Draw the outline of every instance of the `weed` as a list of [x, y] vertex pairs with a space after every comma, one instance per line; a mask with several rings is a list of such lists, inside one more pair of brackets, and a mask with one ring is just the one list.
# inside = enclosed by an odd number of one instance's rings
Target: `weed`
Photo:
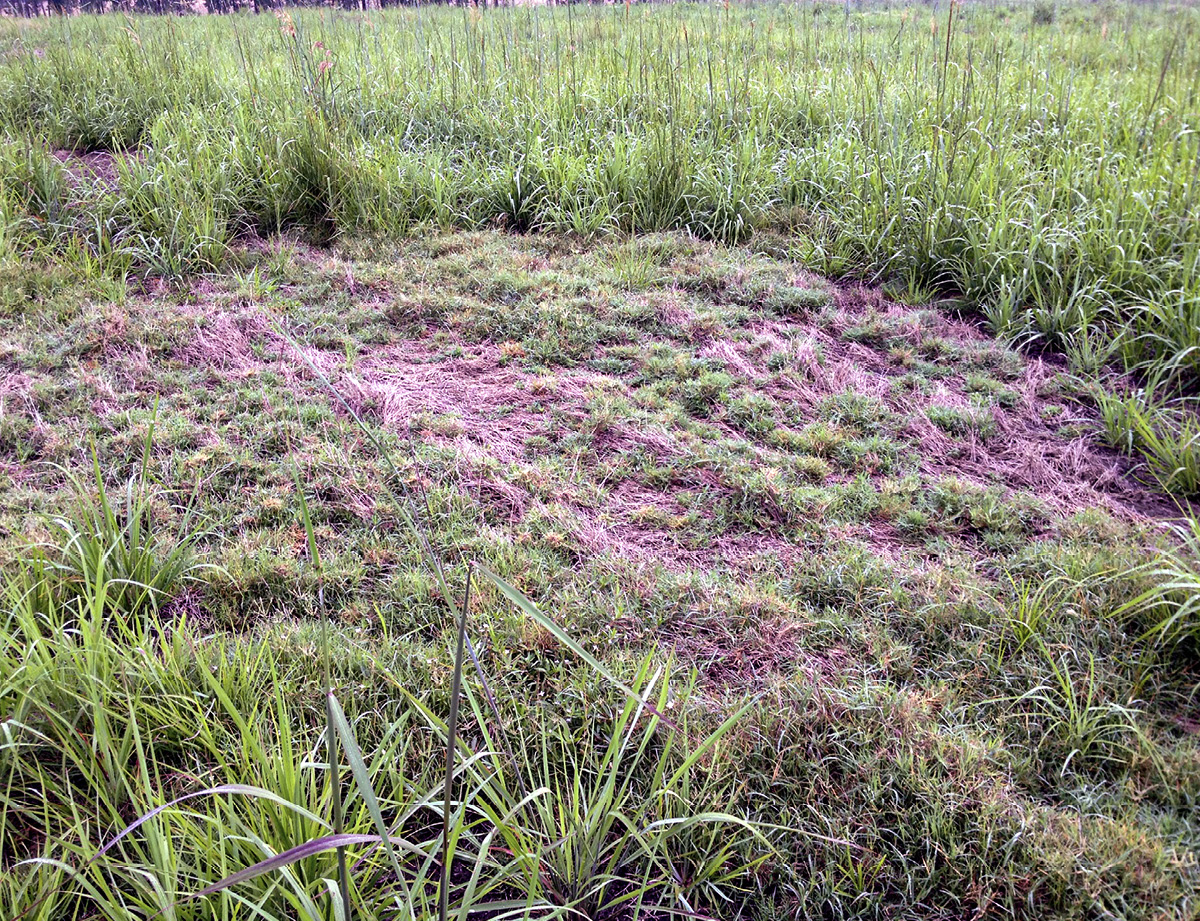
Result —
[[1042, 722], [1045, 735], [1040, 747], [1045, 757], [1061, 758], [1060, 774], [1082, 767], [1088, 762], [1127, 763], [1140, 748], [1142, 739], [1137, 722], [1138, 708], [1133, 704], [1110, 700], [1098, 680], [1095, 660], [1089, 656], [1086, 665], [1072, 660], [1065, 654], [1057, 660], [1043, 644], [1041, 649], [1053, 680], [1028, 691], [1016, 700], [1026, 714]]
[[1124, 395], [1095, 390], [1094, 395], [1100, 411], [1106, 442], [1127, 451], [1138, 451], [1145, 459], [1145, 465], [1154, 478], [1166, 488], [1186, 496], [1200, 493], [1200, 416], [1193, 401], [1171, 401], [1159, 395], [1160, 382], [1152, 378], [1143, 389]]
[[28, 563], [38, 575], [40, 591], [47, 591], [57, 604], [134, 617], [169, 600], [187, 579], [195, 579], [206, 567], [194, 559], [194, 548], [203, 535], [194, 527], [191, 510], [184, 510], [178, 533], [166, 536], [151, 523], [157, 496], [145, 477], [153, 428], [148, 431], [140, 476], [130, 477], [123, 491], [123, 502], [114, 505], [106, 488], [98, 460], [93, 453], [93, 500], [80, 482], [69, 475], [76, 488], [78, 512], [76, 517], [56, 516], [49, 521], [51, 537]]

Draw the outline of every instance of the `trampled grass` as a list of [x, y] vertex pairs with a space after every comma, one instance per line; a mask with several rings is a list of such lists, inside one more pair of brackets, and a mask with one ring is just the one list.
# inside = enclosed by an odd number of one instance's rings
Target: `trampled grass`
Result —
[[[355, 918], [437, 913], [447, 719], [460, 673], [449, 912], [503, 902], [511, 911], [610, 918], [661, 907], [723, 917], [878, 916], [881, 906], [940, 914], [999, 909], [1020, 917], [1187, 917], [1196, 892], [1196, 671], [1190, 549], [1160, 557], [1171, 586], [1141, 563], [1169, 543], [1153, 524], [1174, 506], [1126, 477], [1127, 463], [1098, 443], [1082, 384], [1048, 362], [1022, 357], [965, 322], [813, 276], [801, 263], [670, 234], [598, 244], [490, 231], [324, 249], [281, 239], [238, 254], [234, 271], [107, 301], [79, 297], [87, 282], [65, 282], [31, 302], [5, 333], [2, 524], [11, 585], [2, 625], [4, 911], [16, 917], [335, 917], [341, 903], [337, 844], [347, 847], [347, 889]], [[68, 533], [137, 562], [86, 584], [40, 562], [70, 562]], [[470, 560], [477, 562], [463, 668], [456, 669], [454, 612]], [[332, 787], [327, 742], [334, 730], [347, 769], [351, 741], [363, 760]], [[586, 662], [587, 655], [679, 729], [675, 735]], [[481, 574], [485, 568], [541, 607], [538, 621]], [[349, 731], [328, 715], [321, 664], [327, 644], [332, 689]], [[174, 571], [161, 596], [122, 588], [160, 572]], [[209, 790], [155, 815], [100, 854], [120, 829], [164, 804]], [[400, 854], [383, 852], [369, 789]], [[270, 871], [188, 899], [265, 860]], [[334, 833], [334, 790], [341, 792], [341, 837]], [[431, 551], [445, 563], [441, 578], [424, 565]]]
[[[940, 291], [990, 318], [997, 334], [1065, 351], [1081, 373], [1094, 376], [1105, 365], [1156, 371], [1189, 390], [1197, 377], [1197, 292], [1197, 50], [1186, 37], [1197, 13], [1187, 5], [1169, 13], [1137, 6], [1069, 6], [1049, 25], [1023, 7], [956, 6], [951, 13], [765, 5], [457, 10], [426, 7], [349, 16], [313, 12], [174, 20], [74, 17], [56, 22], [6, 23], [0, 77], [5, 245], [9, 261], [35, 249], [108, 276], [187, 273], [223, 265], [239, 236], [299, 228], [312, 235], [402, 234], [423, 225], [596, 235], [685, 229], [706, 238], [737, 243], [766, 228], [787, 229], [793, 251], [817, 272], [864, 277], [910, 291]], [[80, 182], [87, 170], [57, 162], [51, 151], [116, 152], [103, 182]]]
[[1192, 919], [1200, 896], [1197, 562], [1194, 522], [1163, 528], [1197, 486], [1197, 59], [1193, 10], [1099, 5], [888, 10], [806, 5], [448, 8], [169, 19], [105, 17], [0, 24], [0, 563], [0, 918], [344, 919], [452, 916], [801, 918], [970, 917]]

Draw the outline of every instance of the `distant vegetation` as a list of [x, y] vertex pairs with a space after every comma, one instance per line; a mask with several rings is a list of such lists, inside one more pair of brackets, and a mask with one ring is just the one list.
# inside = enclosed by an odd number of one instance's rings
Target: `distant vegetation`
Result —
[[[280, 2], [276, 0], [3, 0], [0, 4], [0, 12], [21, 17], [54, 16], [84, 14], [122, 13], [129, 14], [183, 15], [200, 13], [225, 14], [240, 12], [257, 13], [290, 7], [316, 7], [361, 11], [399, 6], [417, 6], [412, 0], [314, 0], [310, 2]], [[491, 5], [509, 5], [496, 2]]]

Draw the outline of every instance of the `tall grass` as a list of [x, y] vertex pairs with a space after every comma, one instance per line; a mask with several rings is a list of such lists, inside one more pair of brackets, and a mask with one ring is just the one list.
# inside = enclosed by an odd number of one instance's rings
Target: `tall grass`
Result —
[[102, 475], [98, 458], [92, 453], [93, 478], [87, 485], [66, 470], [77, 495], [76, 508], [70, 513], [52, 517], [48, 523], [49, 539], [26, 560], [27, 571], [37, 573], [28, 590], [47, 596], [47, 602], [70, 606], [87, 605], [116, 616], [133, 616], [147, 610], [157, 613], [162, 602], [170, 599], [188, 579], [195, 580], [209, 567], [196, 561], [194, 548], [204, 535], [196, 529], [191, 508], [174, 509], [180, 521], [174, 534], [155, 521], [156, 505], [168, 504], [166, 495], [156, 491], [146, 478], [153, 426], [148, 429], [140, 474], [127, 480], [119, 501], [114, 502]]
[[1113, 447], [1140, 455], [1151, 477], [1168, 489], [1189, 496], [1200, 495], [1200, 415], [1195, 398], [1172, 397], [1173, 387], [1163, 383], [1163, 376], [1157, 371], [1148, 377], [1142, 386], [1125, 393], [1108, 392], [1096, 387], [1094, 394], [1103, 427], [1103, 439]]
[[[1028, 10], [968, 5], [931, 17], [925, 8], [846, 13], [825, 5], [677, 6], [649, 8], [410, 9], [345, 15], [311, 12], [187, 20], [92, 17], [3, 25], [12, 50], [0, 64], [1, 185], [5, 252], [83, 253], [108, 271], [178, 274], [219, 264], [240, 234], [298, 228], [317, 235], [405, 233], [422, 224], [593, 234], [678, 229], [733, 242], [767, 230], [786, 232], [793, 252], [820, 270], [947, 292], [989, 315], [998, 333], [1067, 350], [1080, 373], [1093, 374], [1108, 361], [1159, 372], [1190, 387], [1200, 366], [1200, 222], [1196, 221], [1200, 146], [1194, 9], [1066, 7], [1049, 27]], [[116, 183], [74, 182], [48, 154], [50, 147], [122, 153]]]
[[1194, 517], [1186, 517], [1175, 528], [1175, 541], [1167, 551], [1159, 556], [1147, 566], [1152, 587], [1122, 607], [1123, 613], [1135, 615], [1145, 624], [1147, 636], [1165, 644], [1190, 646], [1194, 652], [1200, 642], [1200, 522]]

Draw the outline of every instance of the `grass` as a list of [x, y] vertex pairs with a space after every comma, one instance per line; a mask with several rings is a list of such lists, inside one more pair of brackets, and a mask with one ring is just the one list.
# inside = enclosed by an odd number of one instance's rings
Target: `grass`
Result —
[[[50, 888], [22, 886], [4, 893], [13, 916], [52, 916], [89, 907], [111, 918], [176, 913], [189, 901], [231, 891], [260, 918], [290, 908], [307, 918], [324, 916], [317, 904], [323, 888], [342, 917], [447, 917], [481, 911], [555, 916], [568, 910], [596, 918], [621, 906], [635, 914], [652, 906], [697, 908], [736, 889], [747, 868], [739, 865], [739, 835], [768, 856], [769, 844], [750, 822], [727, 813], [694, 808], [691, 770], [749, 708], [739, 709], [693, 748], [686, 715], [678, 723], [663, 716], [670, 708], [687, 714], [690, 686], [672, 698], [663, 673], [646, 658], [626, 685], [496, 574], [480, 568], [484, 577], [626, 696], [618, 715], [585, 722], [583, 736], [562, 738], [552, 723], [539, 726], [541, 753], [517, 762], [507, 741], [497, 740], [469, 689], [465, 692], [482, 733], [483, 752], [460, 754], [458, 728], [472, 569], [468, 568], [458, 629], [447, 723], [385, 671], [417, 714], [443, 739], [447, 758], [439, 808], [432, 790], [412, 798], [401, 772], [398, 789], [385, 792], [390, 819], [385, 821], [377, 779], [331, 686], [329, 626], [323, 627], [326, 762], [300, 766], [325, 770], [330, 822], [278, 793], [280, 776], [264, 787], [245, 783], [250, 765], [229, 763], [225, 749], [208, 748], [239, 781], [187, 792], [149, 810], [97, 847], [18, 862], [13, 870], [51, 866]], [[125, 684], [112, 640], [146, 642], [157, 633], [157, 600], [173, 592], [197, 533], [186, 532], [156, 561], [143, 541], [146, 466], [152, 442], [148, 433], [139, 490], [131, 483], [124, 517], [114, 512], [96, 464], [96, 506], [77, 523], [54, 524], [72, 539], [35, 560], [8, 584], [5, 652], [27, 656], [18, 671], [45, 682], [65, 658], [92, 686], [80, 697], [91, 745], [64, 738], [80, 732], [78, 718], [20, 714], [5, 721], [7, 740], [27, 732], [33, 745], [60, 753], [62, 771], [40, 771], [8, 744], [11, 769], [3, 816], [23, 816], [22, 792], [33, 789], [75, 807], [75, 782], [102, 782], [114, 815], [135, 802], [149, 805], [159, 794], [144, 765], [161, 757], [152, 747], [144, 749], [137, 714], [107, 711], [109, 683]], [[161, 829], [184, 801], [233, 795], [251, 800], [254, 809], [282, 807], [309, 821], [308, 839], [287, 846], [287, 836], [248, 833], [263, 858], [209, 883], [212, 872], [224, 872], [229, 855], [214, 844], [207, 819], [197, 835], [188, 825], [197, 807], [182, 812], [170, 839], [174, 848], [195, 847], [198, 876], [183, 879], [184, 858], [163, 860]], [[256, 736], [258, 713], [241, 713], [220, 684], [204, 676], [242, 736], [243, 755], [271, 759]], [[148, 867], [106, 857], [136, 833], [158, 856]], [[347, 823], [339, 751], [346, 751], [363, 815]], [[409, 736], [388, 737], [409, 727], [406, 719], [386, 726], [380, 758], [403, 763]], [[316, 529], [297, 479], [300, 517], [313, 570], [322, 572]], [[304, 882], [304, 868], [333, 850], [337, 863], [316, 891]], [[422, 838], [424, 810], [441, 812], [441, 837]], [[120, 778], [130, 756], [144, 763], [140, 778]], [[350, 846], [370, 846], [350, 872], [346, 851]], [[239, 835], [241, 825], [215, 816], [221, 835]], [[72, 701], [69, 681], [54, 681], [53, 693]], [[128, 717], [125, 734], [114, 740], [109, 722]], [[288, 717], [276, 683], [275, 711], [284, 723]], [[265, 876], [274, 883], [257, 894], [247, 885]], [[297, 765], [276, 759], [273, 766], [294, 775]], [[734, 835], [698, 831], [731, 824]], [[445, 586], [438, 557], [427, 559]], [[660, 720], [670, 727], [661, 740]]]
[[893, 917], [1192, 918], [1199, 884], [1195, 524], [1159, 492], [1195, 493], [1195, 48], [1184, 36], [1195, 11], [1063, 5], [947, 10], [684, 6], [402, 10], [174, 19], [90, 17], [0, 23], [0, 566], [0, 916], [16, 918], [359, 918], [509, 916]]
[[[1118, 7], [959, 7], [944, 17], [917, 10], [692, 6], [649, 10], [502, 9], [465, 16], [437, 7], [346, 16], [301, 13], [188, 21], [91, 17], [5, 24], [8, 53], [0, 69], [4, 245], [9, 263], [33, 252], [109, 284], [150, 274], [177, 276], [227, 265], [238, 239], [296, 228], [319, 240], [341, 235], [404, 234], [423, 226], [535, 230], [588, 237], [685, 229], [704, 238], [785, 247], [819, 273], [869, 278], [895, 291], [938, 292], [988, 317], [998, 335], [1063, 351], [1080, 376], [1105, 379], [1114, 370], [1156, 375], [1175, 393], [1193, 388], [1197, 366], [1196, 221], [1195, 48], [1177, 37], [1195, 12]], [[654, 255], [629, 247], [616, 250], [614, 269], [634, 287], [654, 278]], [[94, 183], [87, 167], [58, 162], [52, 150], [112, 152]], [[773, 294], [781, 312], [820, 309], [802, 284]], [[1153, 462], [1148, 471], [1186, 495], [1196, 484]], [[1166, 434], [1177, 452], [1196, 453], [1179, 434]]]
[[[200, 537], [190, 526], [190, 515], [183, 511], [179, 535], [163, 534], [163, 526], [156, 522], [152, 509], [155, 498], [144, 480], [130, 479], [125, 485], [123, 505], [113, 506], [97, 461], [93, 455], [95, 499], [68, 473], [81, 500], [76, 513], [51, 519], [49, 544], [37, 547], [25, 564], [38, 573], [36, 592], [52, 594], [60, 604], [77, 597], [99, 605], [105, 613], [120, 616], [140, 614], [145, 608], [157, 612], [160, 604], [176, 594], [185, 580], [196, 579], [203, 566], [193, 559], [193, 549]], [[152, 427], [147, 432], [147, 452], [151, 445]], [[143, 457], [143, 477], [147, 463]]]
[[[4, 332], [6, 446], [0, 528], [9, 569], [0, 649], [5, 916], [323, 917], [342, 911], [342, 878], [354, 917], [381, 917], [502, 902], [515, 914], [579, 912], [601, 919], [666, 908], [711, 915], [873, 914], [876, 902], [1069, 918], [1096, 911], [1184, 916], [1194, 893], [1195, 660], [1187, 641], [1149, 627], [1186, 610], [1189, 589], [1152, 594], [1164, 581], [1142, 561], [1170, 546], [1139, 512], [1154, 496], [1122, 480], [1096, 487], [1115, 458], [1093, 443], [1072, 454], [1059, 430], [1088, 423], [1090, 411], [1047, 382], [1046, 369], [959, 321], [921, 307], [882, 307], [872, 290], [821, 283], [798, 262], [667, 233], [639, 241], [658, 267], [635, 284], [608, 256], [629, 241], [587, 244], [553, 235], [446, 232], [395, 243], [348, 241], [330, 249], [281, 238], [238, 251], [236, 271], [97, 301], [78, 278], [47, 287]], [[927, 414], [936, 406], [988, 413], [997, 433], [985, 440], [943, 432]], [[820, 290], [803, 313], [775, 310], [777, 288]], [[456, 716], [450, 836], [444, 834], [449, 723]], [[69, 534], [86, 536], [91, 574], [76, 579]], [[120, 830], [164, 804], [207, 791], [152, 816], [103, 852]], [[1030, 480], [1030, 458], [1058, 458], [1051, 478]], [[397, 854], [382, 849], [372, 796]]]
[[1187, 518], [1176, 529], [1177, 543], [1165, 554], [1153, 563], [1151, 573], [1152, 587], [1129, 603], [1123, 612], [1137, 615], [1147, 625], [1147, 635], [1167, 644], [1194, 644], [1200, 636], [1200, 611], [1197, 607], [1200, 597], [1197, 587], [1200, 576], [1200, 527], [1195, 518]]
[[1131, 392], [1115, 393], [1098, 392], [1096, 398], [1104, 427], [1104, 434], [1109, 444], [1141, 455], [1147, 468], [1164, 488], [1192, 496], [1200, 487], [1200, 423], [1195, 410], [1195, 400], [1191, 398], [1170, 399], [1162, 395], [1161, 381], [1152, 377], [1144, 386]]

